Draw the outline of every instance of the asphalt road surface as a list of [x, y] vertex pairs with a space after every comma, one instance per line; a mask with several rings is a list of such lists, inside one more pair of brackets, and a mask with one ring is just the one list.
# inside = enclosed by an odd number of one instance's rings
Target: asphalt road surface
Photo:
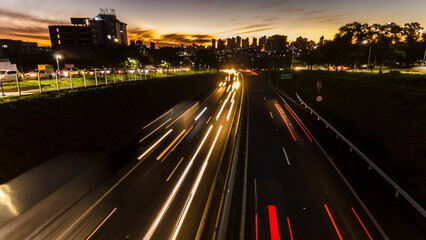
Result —
[[[244, 74], [246, 98], [242, 118], [245, 122], [246, 131], [241, 131], [242, 139], [239, 149], [239, 170], [236, 174], [236, 185], [241, 187], [235, 187], [231, 215], [226, 225], [234, 226], [226, 230], [227, 239], [425, 239], [424, 218], [414, 218], [401, 199], [395, 198], [390, 187], [386, 186], [390, 191], [382, 189], [381, 180], [370, 171], [362, 161], [356, 159], [346, 146], [335, 145], [335, 135], [327, 138], [327, 130], [290, 99], [279, 93], [268, 81], [267, 76]], [[346, 164], [344, 160], [355, 163]], [[330, 151], [335, 159], [329, 156]], [[315, 132], [317, 138], [310, 132]], [[349, 177], [344, 176], [348, 173]]]

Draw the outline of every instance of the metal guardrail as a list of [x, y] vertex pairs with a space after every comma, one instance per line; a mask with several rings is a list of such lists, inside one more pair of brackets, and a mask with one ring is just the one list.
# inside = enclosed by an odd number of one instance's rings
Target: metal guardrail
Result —
[[371, 160], [355, 146], [329, 123], [317, 113], [301, 99], [297, 92], [296, 95], [301, 104], [305, 106], [305, 109], [309, 109], [311, 112], [311, 114], [315, 114], [319, 120], [326, 124], [326, 128], [330, 128], [335, 133], [337, 138], [339, 137], [350, 146], [350, 151], [354, 151], [369, 164], [369, 170], [374, 169], [396, 190], [395, 197], [402, 195], [415, 209], [419, 211], [422, 216], [426, 218], [426, 212], [423, 207], [419, 204], [396, 183]]

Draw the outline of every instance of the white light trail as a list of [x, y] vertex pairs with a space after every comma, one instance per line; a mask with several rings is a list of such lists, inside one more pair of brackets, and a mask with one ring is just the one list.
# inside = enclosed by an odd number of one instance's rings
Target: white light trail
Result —
[[178, 182], [170, 195], [157, 216], [147, 233], [144, 237], [143, 240], [149, 240], [154, 232], [159, 223], [160, 222], [171, 203], [186, 176], [190, 169], [195, 159], [203, 145], [205, 141], [209, 135], [213, 127], [213, 125], [211, 125], [209, 129], [205, 135], [203, 139], [195, 153], [193, 157], [190, 161], [184, 172], [182, 174]]
[[207, 109], [207, 107], [205, 107], [201, 112], [195, 119], [195, 121], [199, 121], [198, 120], [203, 114]]

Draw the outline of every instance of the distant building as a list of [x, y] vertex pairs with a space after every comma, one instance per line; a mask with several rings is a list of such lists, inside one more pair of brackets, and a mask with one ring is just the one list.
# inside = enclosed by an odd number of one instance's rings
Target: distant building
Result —
[[215, 50], [216, 48], [216, 39], [212, 39], [212, 45], [211, 46], [212, 50]]
[[247, 39], [243, 39], [242, 42], [242, 48], [244, 49], [248, 49], [249, 47], [249, 38], [245, 38]]
[[253, 37], [252, 45], [250, 45], [254, 48], [258, 47], [257, 46], [257, 38], [255, 37]]
[[155, 50], [155, 43], [154, 42], [150, 42], [150, 48], [151, 50]]
[[267, 43], [266, 50], [268, 51], [272, 51], [276, 52], [280, 51], [284, 51], [286, 47], [287, 40], [287, 36], [283, 35], [273, 35], [267, 39]]
[[236, 41], [234, 37], [232, 38], [227, 38], [227, 50], [233, 51], [234, 50], [236, 45]]
[[0, 57], [11, 57], [20, 55], [24, 55], [35, 54], [39, 52], [39, 48], [37, 43], [35, 42], [26, 42], [18, 40], [4, 39], [0, 39]]
[[241, 45], [242, 41], [240, 40], [242, 40], [240, 36], [237, 36], [236, 39], [236, 44], [235, 48], [237, 49], [241, 49]]
[[89, 20], [91, 29], [92, 40], [94, 44], [105, 45], [110, 46], [116, 44], [128, 46], [127, 33], [127, 24], [124, 23], [118, 20], [115, 14], [115, 10], [106, 8], [107, 9], [100, 9], [101, 11], [96, 17], [91, 20]]
[[319, 45], [323, 45], [324, 43], [324, 36], [321, 36], [319, 40]]
[[262, 52], [263, 51], [265, 50], [266, 40], [266, 36], [261, 37], [259, 40], [259, 44], [258, 46]]
[[217, 49], [220, 50], [218, 51], [225, 50], [225, 41], [221, 39], [218, 39], [217, 45]]
[[127, 33], [127, 24], [123, 23], [116, 18], [114, 9], [100, 9], [101, 11], [94, 19], [84, 18], [71, 18], [71, 25], [53, 25], [49, 26], [50, 39], [53, 48], [62, 47], [77, 47], [86, 46], [92, 44], [102, 45], [104, 46], [121, 45], [128, 46]]

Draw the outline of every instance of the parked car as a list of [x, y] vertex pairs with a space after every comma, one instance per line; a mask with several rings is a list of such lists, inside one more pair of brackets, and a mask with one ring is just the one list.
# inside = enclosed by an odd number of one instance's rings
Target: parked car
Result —
[[18, 76], [18, 80], [21, 81], [22, 79], [22, 74], [15, 70], [0, 70], [0, 80], [3, 82], [7, 82], [16, 81], [16, 77]]
[[52, 78], [54, 73], [52, 72], [48, 72], [45, 70], [44, 70], [35, 69], [27, 73], [25, 73], [25, 76], [29, 79], [38, 79], [38, 74], [40, 75], [40, 79], [48, 78], [50, 79]]
[[94, 76], [96, 72], [96, 77], [97, 76], [101, 76], [102, 74], [101, 70], [97, 68], [93, 68], [89, 70], [89, 74], [92, 76]]
[[72, 75], [72, 77], [76, 77], [80, 76], [80, 70], [79, 72], [78, 68], [72, 68], [70, 69], [64, 69], [60, 71], [59, 76], [64, 77], [69, 77], [71, 73]]
[[131, 68], [126, 71], [130, 74], [133, 74], [137, 73], [137, 69], [135, 68]]
[[123, 68], [119, 68], [115, 70], [116, 74], [121, 74], [125, 73], [125, 70]]

